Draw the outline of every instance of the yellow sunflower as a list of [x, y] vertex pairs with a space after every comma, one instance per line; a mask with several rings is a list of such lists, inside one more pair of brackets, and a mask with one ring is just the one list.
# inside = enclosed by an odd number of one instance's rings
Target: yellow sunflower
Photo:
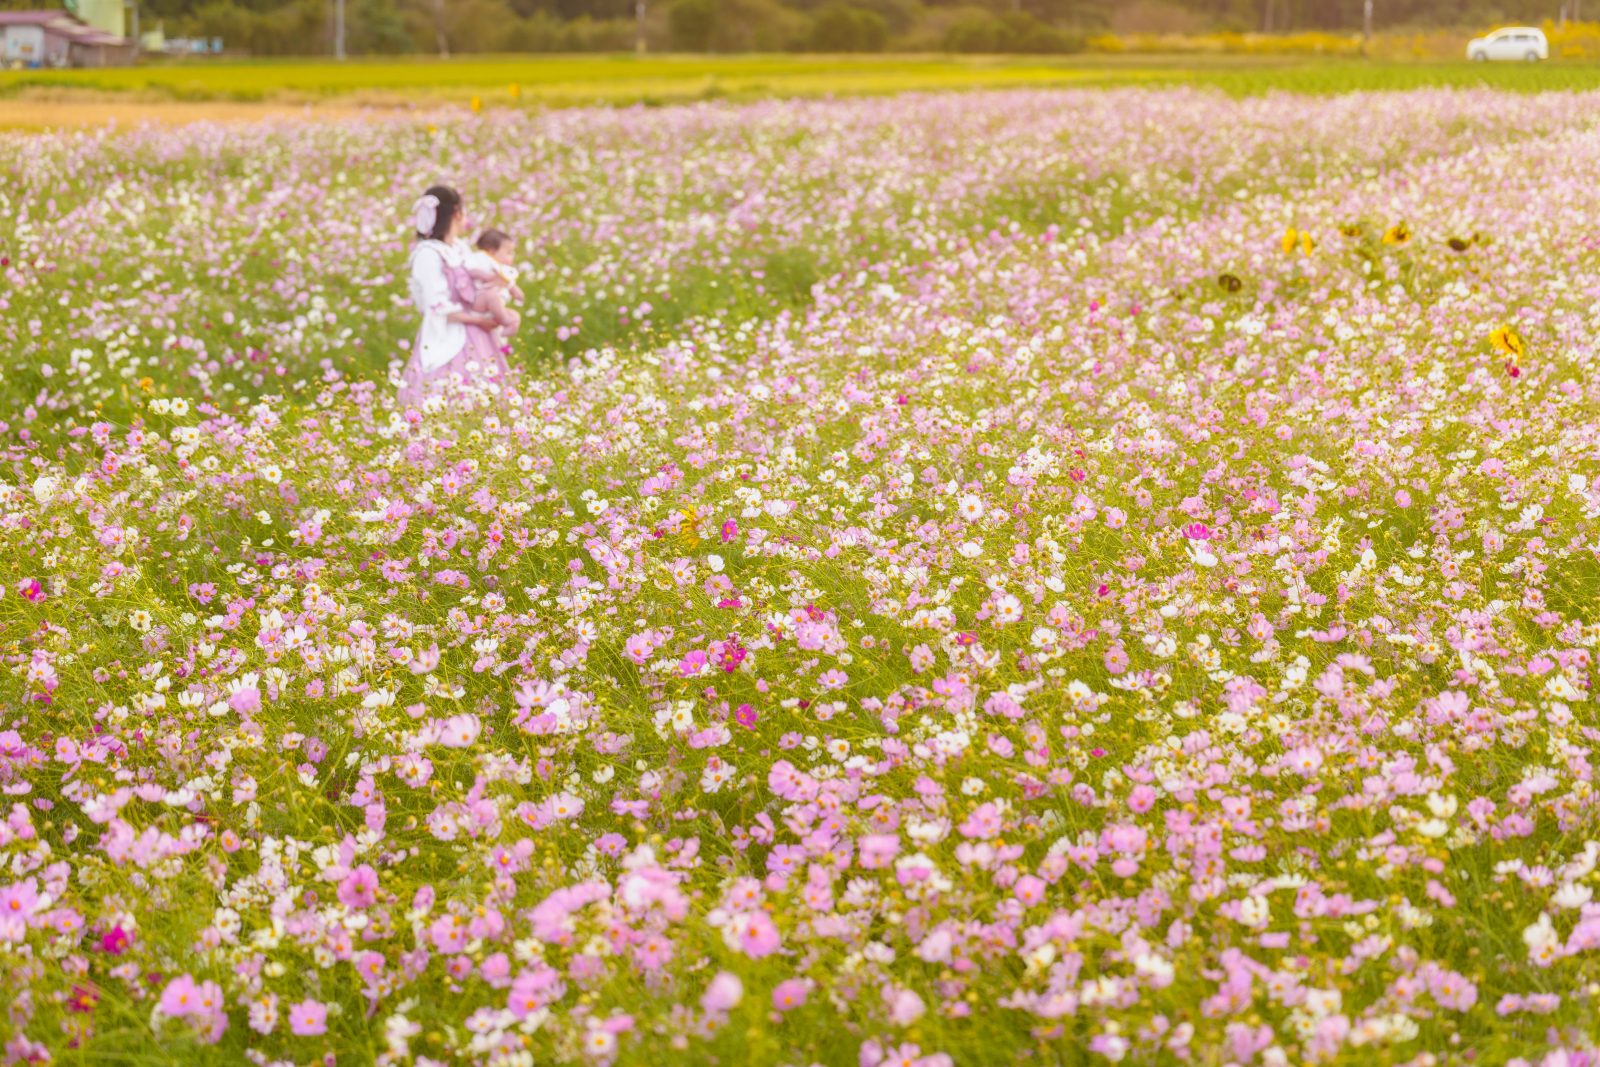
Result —
[[1489, 341], [1496, 350], [1506, 356], [1512, 364], [1516, 364], [1525, 351], [1525, 343], [1510, 325], [1504, 324], [1495, 328], [1489, 335]]
[[1387, 230], [1383, 236], [1383, 243], [1389, 245], [1403, 245], [1411, 239], [1412, 233], [1407, 224], [1403, 222], [1399, 222]]

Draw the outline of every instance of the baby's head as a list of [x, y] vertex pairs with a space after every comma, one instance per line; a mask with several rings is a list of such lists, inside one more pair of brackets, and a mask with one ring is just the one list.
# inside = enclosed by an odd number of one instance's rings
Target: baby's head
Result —
[[477, 239], [476, 246], [502, 264], [512, 265], [514, 257], [514, 241], [507, 234], [495, 229], [487, 229]]

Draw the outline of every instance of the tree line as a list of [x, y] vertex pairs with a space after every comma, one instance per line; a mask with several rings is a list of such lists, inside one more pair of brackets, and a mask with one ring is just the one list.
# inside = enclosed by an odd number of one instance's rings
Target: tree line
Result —
[[[345, 47], [349, 54], [628, 51], [740, 51], [1054, 53], [1078, 51], [1090, 35], [1106, 33], [1361, 31], [1368, 0], [345, 0]], [[335, 0], [137, 0], [144, 26], [160, 23], [168, 35], [221, 38], [229, 50], [259, 55], [287, 55], [333, 51]], [[1375, 29], [1474, 28], [1580, 13], [1581, 0], [1372, 0], [1372, 24]], [[38, 7], [39, 0], [0, 0], [0, 8]], [[1593, 14], [1600, 13], [1600, 0], [1587, 0]]]

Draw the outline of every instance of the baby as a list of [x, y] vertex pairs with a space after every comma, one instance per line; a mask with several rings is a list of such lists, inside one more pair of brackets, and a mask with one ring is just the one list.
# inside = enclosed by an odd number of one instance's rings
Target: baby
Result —
[[520, 315], [507, 307], [507, 296], [520, 302], [524, 296], [516, 284], [518, 273], [512, 265], [514, 258], [514, 242], [507, 234], [490, 228], [477, 239], [476, 250], [467, 256], [465, 265], [476, 286], [476, 299], [473, 310], [492, 315], [497, 323], [495, 330], [497, 340], [503, 344], [506, 337], [516, 332], [520, 324]]

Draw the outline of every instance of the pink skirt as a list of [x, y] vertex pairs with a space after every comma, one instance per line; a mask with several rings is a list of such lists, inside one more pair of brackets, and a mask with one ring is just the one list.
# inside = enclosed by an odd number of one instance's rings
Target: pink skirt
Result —
[[432, 392], [447, 393], [453, 389], [480, 389], [492, 384], [503, 388], [509, 383], [510, 371], [504, 355], [489, 332], [478, 326], [466, 325], [467, 339], [461, 351], [445, 364], [428, 371], [423, 370], [420, 360], [419, 346], [415, 345], [402, 373], [402, 382], [398, 396], [402, 406], [416, 406]]

